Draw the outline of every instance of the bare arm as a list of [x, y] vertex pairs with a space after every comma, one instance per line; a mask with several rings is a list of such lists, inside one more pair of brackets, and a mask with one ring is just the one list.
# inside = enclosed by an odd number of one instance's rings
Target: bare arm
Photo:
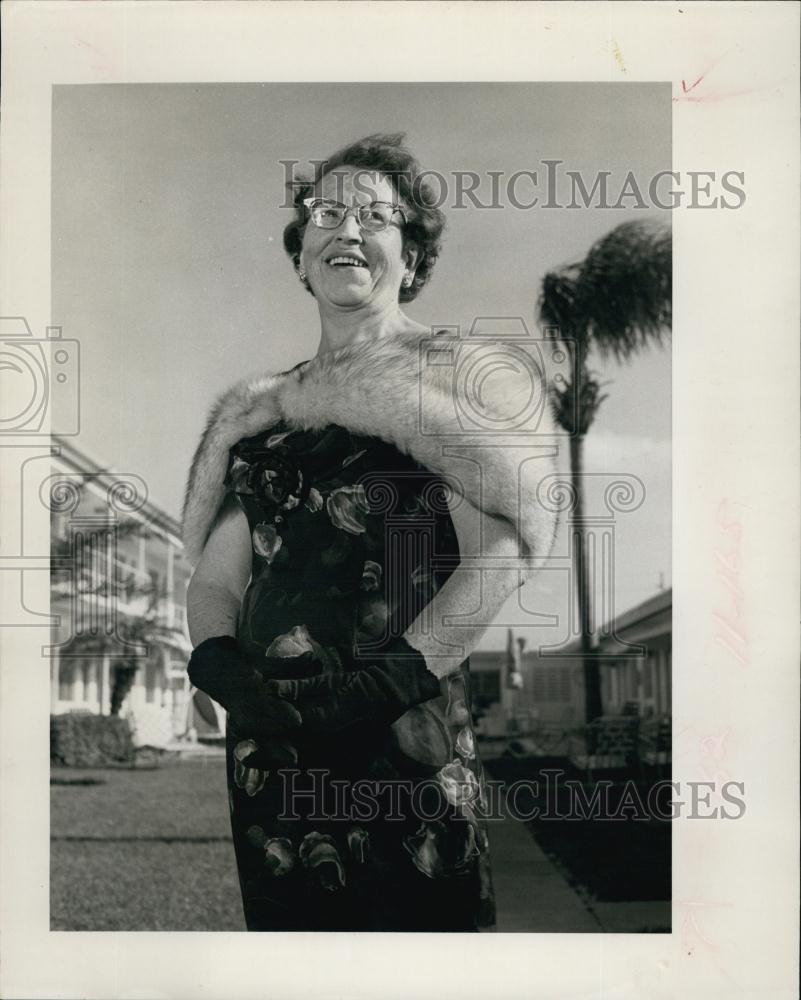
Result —
[[187, 615], [190, 637], [194, 647], [208, 638], [225, 635], [235, 636], [241, 602], [250, 577], [252, 555], [250, 533], [246, 516], [232, 496], [224, 505], [207, 541], [199, 562], [190, 581], [187, 593]]
[[484, 514], [465, 500], [451, 504], [451, 515], [460, 546], [460, 565], [404, 634], [407, 641], [423, 655], [430, 670], [439, 678], [455, 672], [462, 662], [475, 648], [511, 594], [521, 587], [534, 572], [529, 561], [520, 556], [515, 530], [511, 522]]

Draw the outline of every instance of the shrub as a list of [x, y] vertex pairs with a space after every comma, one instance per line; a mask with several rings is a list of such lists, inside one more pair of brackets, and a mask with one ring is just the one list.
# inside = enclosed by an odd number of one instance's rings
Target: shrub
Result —
[[87, 713], [71, 713], [60, 715], [51, 715], [50, 722], [51, 746], [50, 757], [53, 764], [75, 767], [89, 767], [113, 764], [132, 763], [134, 759], [134, 749], [128, 720], [114, 716], [100, 716]]

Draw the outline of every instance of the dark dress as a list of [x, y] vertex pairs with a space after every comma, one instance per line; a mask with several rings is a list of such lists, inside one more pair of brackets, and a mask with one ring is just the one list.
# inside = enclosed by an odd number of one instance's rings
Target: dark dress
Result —
[[[391, 726], [359, 724], [331, 736], [297, 738], [298, 764], [271, 772], [244, 767], [233, 750], [250, 734], [228, 732], [227, 769], [233, 835], [247, 926], [251, 930], [477, 931], [494, 928], [495, 913], [486, 830], [481, 815], [486, 783], [473, 738], [467, 659], [458, 673], [441, 681], [442, 695], [410, 710]], [[241, 607], [238, 636], [255, 651], [289, 657], [313, 649], [324, 670], [341, 671], [360, 666], [353, 656], [365, 657], [405, 631], [458, 565], [459, 549], [441, 480], [385, 442], [332, 425], [317, 431], [298, 431], [280, 423], [234, 446], [228, 479], [247, 516], [253, 543], [252, 577]]]

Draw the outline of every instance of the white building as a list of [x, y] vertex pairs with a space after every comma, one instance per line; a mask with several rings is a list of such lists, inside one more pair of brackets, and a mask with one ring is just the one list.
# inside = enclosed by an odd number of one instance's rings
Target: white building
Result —
[[135, 743], [162, 746], [183, 735], [194, 724], [186, 666], [191, 649], [186, 628], [185, 594], [190, 572], [183, 556], [178, 523], [148, 498], [145, 484], [139, 477], [114, 473], [61, 438], [50, 479], [51, 531], [51, 613], [58, 618], [51, 638], [51, 713], [56, 714], [75, 711], [109, 714], [119, 668], [135, 668], [132, 685], [121, 703], [120, 714], [132, 720]]

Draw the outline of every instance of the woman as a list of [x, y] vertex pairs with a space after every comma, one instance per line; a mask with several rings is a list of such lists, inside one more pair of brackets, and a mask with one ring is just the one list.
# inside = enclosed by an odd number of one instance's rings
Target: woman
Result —
[[[216, 405], [193, 463], [183, 518], [187, 553], [198, 561], [187, 596], [193, 651], [188, 675], [228, 711], [227, 762], [232, 828], [247, 925], [251, 930], [480, 930], [495, 923], [487, 837], [481, 814], [485, 785], [472, 730], [467, 656], [508, 596], [550, 552], [554, 518], [536, 501], [536, 489], [551, 466], [539, 453], [508, 449], [464, 429], [447, 359], [455, 347], [406, 315], [400, 305], [414, 298], [432, 275], [444, 219], [401, 136], [370, 136], [329, 157], [294, 194], [295, 217], [283, 236], [299, 280], [317, 301], [321, 334], [317, 356], [282, 374], [263, 376], [233, 388]], [[516, 413], [531, 384], [512, 375], [483, 402], [498, 420]], [[453, 572], [468, 555], [491, 557], [480, 572]], [[445, 627], [448, 615], [474, 619], [466, 625]], [[442, 342], [446, 357], [424, 353]], [[455, 442], [469, 446], [460, 457]]]

